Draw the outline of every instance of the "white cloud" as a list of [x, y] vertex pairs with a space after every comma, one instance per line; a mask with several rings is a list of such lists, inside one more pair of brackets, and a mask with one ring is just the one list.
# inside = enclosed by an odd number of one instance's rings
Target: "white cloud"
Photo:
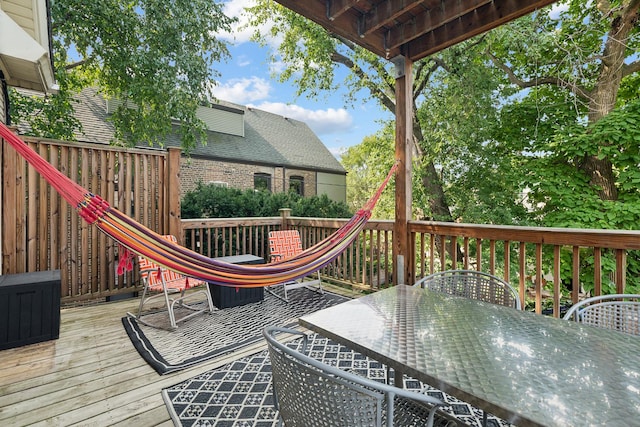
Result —
[[250, 41], [252, 35], [257, 29], [262, 34], [267, 30], [268, 25], [263, 28], [253, 27], [247, 28], [246, 26], [248, 19], [244, 12], [244, 8], [254, 6], [256, 2], [253, 0], [231, 0], [225, 2], [223, 11], [226, 16], [239, 19], [239, 21], [232, 25], [231, 32], [222, 32], [215, 34], [221, 39], [231, 43], [240, 44]]
[[276, 114], [295, 119], [304, 122], [318, 135], [324, 135], [334, 133], [339, 133], [351, 130], [353, 127], [353, 119], [349, 112], [342, 108], [337, 109], [333, 108], [329, 108], [325, 110], [311, 110], [296, 105], [274, 102], [264, 102], [258, 105], [252, 105], [253, 107]]
[[260, 101], [268, 98], [270, 94], [272, 87], [270, 82], [264, 79], [255, 76], [245, 78], [231, 79], [223, 84], [219, 84], [213, 88], [212, 92], [216, 98], [226, 101], [243, 105], [248, 103]]
[[[249, 42], [252, 35], [257, 31], [259, 34], [266, 35], [270, 34], [270, 29], [273, 23], [268, 22], [258, 27], [247, 27], [248, 17], [244, 10], [247, 7], [251, 7], [255, 5], [255, 0], [229, 0], [224, 3], [224, 12], [226, 16], [238, 18], [238, 22], [232, 25], [231, 32], [226, 32], [215, 34], [221, 39], [237, 45]], [[267, 42], [271, 47], [280, 45], [276, 40], [267, 36]]]
[[252, 62], [251, 58], [246, 55], [241, 55], [239, 56], [238, 57], [236, 63], [239, 67], [245, 67], [251, 64]]

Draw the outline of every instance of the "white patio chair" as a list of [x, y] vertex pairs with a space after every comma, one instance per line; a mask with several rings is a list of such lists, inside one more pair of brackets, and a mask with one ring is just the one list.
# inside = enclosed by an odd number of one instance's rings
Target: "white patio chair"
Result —
[[440, 400], [430, 396], [394, 387], [353, 374], [323, 363], [287, 346], [275, 337], [279, 334], [289, 334], [302, 337], [304, 341], [303, 352], [306, 352], [307, 336], [302, 332], [291, 329], [269, 326], [262, 331], [267, 342], [272, 370], [274, 401], [281, 420], [287, 427], [296, 426], [306, 427], [315, 425], [332, 426], [402, 426], [417, 425], [432, 426], [436, 415], [436, 410], [444, 403]]
[[471, 270], [447, 270], [426, 276], [415, 283], [413, 287], [420, 287], [444, 293], [483, 301], [495, 304], [521, 309], [521, 302], [517, 291], [510, 284], [496, 276], [483, 272]]
[[[138, 257], [140, 277], [144, 284], [143, 290], [137, 314], [127, 313], [127, 315], [134, 318], [139, 322], [148, 326], [165, 329], [178, 329], [177, 324], [197, 315], [213, 311], [213, 304], [208, 285], [206, 282], [191, 278], [162, 267], [143, 257]], [[167, 311], [169, 323], [168, 328], [162, 319], [155, 322], [145, 319], [149, 314], [156, 313], [160, 308]], [[148, 307], [151, 302], [158, 299], [162, 300], [162, 308], [152, 306], [150, 310]], [[187, 314], [176, 318], [175, 308], [182, 308], [187, 310]], [[163, 238], [173, 242], [177, 242], [176, 236], [164, 234]], [[203, 286], [202, 290], [186, 293], [187, 289]], [[205, 302], [195, 306], [194, 302]]]
[[634, 335], [640, 335], [640, 294], [611, 294], [587, 298], [575, 304], [568, 310], [563, 319], [596, 326], [603, 328], [611, 329]]
[[[297, 230], [280, 230], [269, 232], [269, 246], [270, 262], [285, 260], [295, 256], [302, 252], [302, 245], [300, 235]], [[265, 289], [272, 294], [288, 302], [289, 301], [287, 292], [288, 290], [303, 287], [310, 287], [316, 284], [318, 292], [323, 293], [322, 284], [319, 271], [313, 275], [317, 277], [312, 280], [305, 280], [303, 278], [293, 281], [284, 282], [280, 284], [270, 286]], [[273, 291], [274, 286], [282, 286], [282, 295]]]

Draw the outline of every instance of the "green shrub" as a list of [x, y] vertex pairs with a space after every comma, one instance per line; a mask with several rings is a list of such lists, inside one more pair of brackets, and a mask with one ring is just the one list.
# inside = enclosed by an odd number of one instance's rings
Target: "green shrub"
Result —
[[348, 218], [353, 215], [345, 203], [330, 200], [326, 194], [310, 197], [302, 197], [296, 193], [277, 193], [273, 194], [265, 191], [242, 190], [217, 186], [213, 184], [206, 184], [199, 183], [196, 189], [185, 194], [181, 203], [181, 215], [183, 219], [196, 218], [223, 218], [246, 217], [268, 217], [280, 215], [279, 208], [291, 208], [291, 216], [329, 218]]

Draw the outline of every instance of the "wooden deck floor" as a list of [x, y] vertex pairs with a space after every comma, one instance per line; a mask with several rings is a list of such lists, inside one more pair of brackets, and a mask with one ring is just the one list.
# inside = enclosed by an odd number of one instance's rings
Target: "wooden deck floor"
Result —
[[203, 372], [223, 365], [235, 359], [255, 352], [265, 344], [257, 344], [230, 355], [224, 356], [183, 371], [160, 376], [140, 357], [125, 332], [120, 319], [137, 305], [137, 299], [92, 306], [62, 309], [60, 339], [7, 350], [0, 351], [0, 426], [44, 425], [51, 426], [169, 426], [173, 425], [160, 393], [161, 389], [175, 384]]

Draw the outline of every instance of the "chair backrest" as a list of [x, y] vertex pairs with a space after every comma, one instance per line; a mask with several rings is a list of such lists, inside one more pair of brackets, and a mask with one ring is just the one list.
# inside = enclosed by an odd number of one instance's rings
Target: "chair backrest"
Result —
[[[144, 257], [138, 256], [139, 271], [142, 279], [147, 281], [150, 288], [162, 287], [162, 277], [164, 277], [165, 283], [168, 283], [183, 279], [185, 277], [178, 273], [161, 267], [152, 261]], [[177, 243], [177, 238], [173, 235], [163, 235], [162, 238], [171, 242]], [[161, 272], [162, 276], [157, 273]]]
[[272, 261], [287, 259], [297, 255], [302, 251], [302, 245], [300, 235], [297, 230], [282, 230], [278, 231], [273, 231], [269, 232], [269, 243], [270, 257]]
[[325, 364], [302, 353], [295, 349], [284, 344], [276, 339], [277, 334], [288, 334], [299, 335], [304, 339], [303, 352], [306, 352], [307, 336], [300, 331], [284, 328], [269, 326], [264, 329], [263, 334], [268, 344], [269, 355], [272, 368], [272, 378], [274, 389], [274, 397], [281, 417], [286, 426], [334, 425], [355, 426], [365, 425], [370, 426], [382, 426], [385, 419], [387, 426], [393, 426], [393, 411], [382, 414], [385, 409], [393, 406], [394, 396], [409, 397], [433, 406], [427, 425], [432, 424], [436, 408], [443, 403], [439, 400], [430, 396], [401, 389], [362, 377]]
[[615, 330], [634, 335], [640, 335], [640, 295], [636, 294], [611, 294], [587, 298], [575, 304], [568, 310], [563, 319]]
[[517, 291], [510, 284], [496, 276], [487, 273], [471, 270], [448, 270], [426, 276], [413, 285], [444, 293], [483, 301], [495, 304], [521, 309], [521, 302]]

